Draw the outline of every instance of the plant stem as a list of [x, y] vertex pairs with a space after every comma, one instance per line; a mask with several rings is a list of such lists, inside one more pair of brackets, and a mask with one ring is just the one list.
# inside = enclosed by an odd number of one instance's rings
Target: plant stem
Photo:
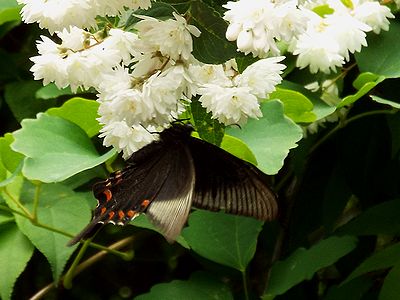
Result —
[[245, 297], [246, 300], [249, 300], [248, 288], [247, 283], [246, 269], [241, 272], [242, 274], [243, 287], [244, 291]]
[[87, 249], [91, 241], [91, 239], [89, 239], [85, 241], [79, 251], [70, 267], [66, 273], [63, 280], [63, 284], [65, 288], [70, 289], [72, 286], [72, 280], [75, 274], [76, 269], [83, 256]]
[[25, 206], [20, 203], [20, 201], [13, 197], [14, 196], [10, 194], [7, 189], [4, 189], [5, 194], [9, 197], [11, 201], [15, 203], [17, 206], [18, 207], [22, 210], [24, 214], [20, 214], [28, 218], [31, 218], [32, 216], [32, 215]]
[[[97, 253], [85, 261], [78, 265], [75, 269], [75, 276], [77, 275], [98, 261], [108, 254], [108, 252], [106, 251], [102, 251], [98, 253]], [[40, 299], [46, 295], [49, 291], [56, 287], [56, 283], [52, 282], [40, 290], [29, 299], [32, 300], [36, 300]], [[135, 237], [131, 236], [115, 243], [110, 246], [109, 245], [109, 249], [116, 251], [118, 249], [120, 249], [131, 243], [134, 239], [134, 238]], [[61, 276], [60, 280], [64, 280], [65, 276]]]
[[39, 182], [35, 187], [35, 191], [33, 205], [33, 209], [32, 222], [37, 221], [37, 214], [39, 201], [39, 197], [41, 189], [41, 183]]

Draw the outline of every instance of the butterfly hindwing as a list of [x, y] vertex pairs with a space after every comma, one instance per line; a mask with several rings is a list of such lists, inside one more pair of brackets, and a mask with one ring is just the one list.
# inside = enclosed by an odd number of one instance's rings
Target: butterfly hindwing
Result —
[[267, 186], [266, 179], [266, 175], [260, 171], [253, 165], [238, 158], [218, 147], [197, 138], [191, 138], [188, 144], [194, 162], [196, 175], [196, 182], [193, 202], [193, 206], [211, 210], [223, 210], [228, 213], [250, 216], [263, 220], [272, 220], [276, 218], [277, 214], [277, 208], [276, 197], [273, 191]]
[[[104, 224], [110, 223], [124, 225], [142, 212], [147, 211], [151, 221], [171, 241], [175, 239], [186, 221], [190, 209], [194, 184], [194, 172], [193, 163], [185, 145], [171, 140], [161, 141], [150, 144], [132, 155], [128, 162], [128, 166], [123, 169], [112, 174], [109, 179], [94, 185], [93, 191], [98, 203], [91, 222], [76, 236], [67, 244], [71, 245], [92, 235], [97, 228], [99, 223]], [[180, 180], [183, 175], [186, 181]]]

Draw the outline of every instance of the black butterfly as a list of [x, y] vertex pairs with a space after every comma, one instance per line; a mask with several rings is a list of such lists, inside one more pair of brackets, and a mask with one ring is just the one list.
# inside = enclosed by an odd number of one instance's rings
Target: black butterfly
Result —
[[187, 219], [192, 205], [196, 207], [211, 210], [223, 210], [228, 213], [250, 216], [263, 220], [273, 220], [277, 215], [277, 209], [276, 196], [266, 184], [266, 175], [252, 165], [209, 143], [191, 136], [193, 128], [189, 123], [185, 125], [176, 123], [169, 128], [160, 133], [160, 140], [151, 143], [133, 154], [129, 159], [125, 168], [112, 174], [107, 180], [95, 184], [93, 188], [94, 195], [98, 201], [92, 221], [77, 235], [67, 245], [72, 245], [92, 235], [99, 225], [109, 223], [124, 225], [144, 211], [151, 221], [163, 234], [168, 241], [174, 241], [181, 231]]

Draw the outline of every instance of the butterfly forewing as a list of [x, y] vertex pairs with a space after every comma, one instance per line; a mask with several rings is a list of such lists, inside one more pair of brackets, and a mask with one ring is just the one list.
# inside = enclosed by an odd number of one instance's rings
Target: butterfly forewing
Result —
[[268, 188], [266, 181], [266, 175], [250, 164], [213, 145], [196, 138], [191, 138], [188, 144], [193, 160], [195, 166], [196, 180], [193, 205], [197, 207], [212, 210], [223, 210], [228, 213], [250, 216], [263, 220], [272, 220], [276, 218], [277, 212], [277, 208], [276, 197], [273, 191]]

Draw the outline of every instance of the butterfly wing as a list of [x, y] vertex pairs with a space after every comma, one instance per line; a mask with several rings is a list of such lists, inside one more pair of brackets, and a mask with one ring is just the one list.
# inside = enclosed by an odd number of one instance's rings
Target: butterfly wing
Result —
[[275, 193], [269, 188], [266, 182], [266, 175], [251, 164], [244, 161], [216, 146], [196, 138], [190, 138], [188, 143], [195, 167], [196, 180], [193, 204], [196, 207], [211, 210], [224, 210], [229, 213], [254, 217], [263, 220], [272, 220], [276, 218], [278, 210]]
[[98, 203], [92, 221], [76, 236], [67, 245], [72, 245], [92, 235], [100, 225], [110, 223], [124, 225], [142, 212], [147, 212], [150, 219], [160, 230], [169, 241], [175, 240], [185, 223], [191, 206], [195, 178], [193, 162], [187, 147], [183, 143], [168, 141], [161, 141], [152, 143], [133, 154], [128, 162], [128, 166], [122, 170], [114, 173], [107, 180], [94, 185], [93, 191]]

